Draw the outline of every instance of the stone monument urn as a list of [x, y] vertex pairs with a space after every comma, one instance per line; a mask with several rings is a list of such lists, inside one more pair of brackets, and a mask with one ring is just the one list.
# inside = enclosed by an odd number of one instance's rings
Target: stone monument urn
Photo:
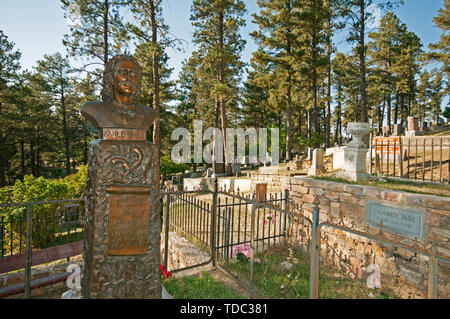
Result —
[[343, 171], [338, 172], [336, 176], [342, 178], [352, 181], [368, 180], [368, 175], [366, 171], [366, 160], [368, 149], [368, 145], [364, 141], [369, 133], [369, 123], [364, 123], [352, 122], [348, 124], [347, 131], [352, 135], [353, 139], [344, 149], [344, 156]]
[[347, 147], [356, 148], [368, 148], [368, 145], [365, 144], [363, 140], [364, 137], [369, 134], [370, 126], [369, 128], [369, 123], [350, 122], [347, 127], [347, 131], [351, 134], [353, 138], [351, 142], [347, 145]]

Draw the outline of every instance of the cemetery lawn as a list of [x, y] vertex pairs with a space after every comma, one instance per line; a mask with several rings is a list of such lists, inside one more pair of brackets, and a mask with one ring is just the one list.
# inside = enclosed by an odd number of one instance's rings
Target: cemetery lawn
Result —
[[363, 182], [353, 182], [343, 179], [330, 176], [312, 176], [312, 178], [321, 180], [325, 180], [333, 182], [368, 186], [380, 188], [391, 189], [400, 191], [404, 191], [413, 193], [433, 195], [444, 197], [450, 197], [450, 185], [436, 184], [423, 182], [403, 181], [385, 178], [386, 181], [376, 181], [378, 180]]
[[162, 282], [169, 294], [175, 299], [244, 299], [245, 297], [241, 296], [238, 292], [227, 286], [219, 280], [215, 279], [207, 272], [203, 272], [197, 276], [165, 279]]
[[[264, 298], [277, 299], [305, 299], [309, 298], [309, 277], [310, 269], [309, 258], [290, 249], [281, 247], [274, 247], [264, 253], [254, 257], [260, 259], [260, 263], [254, 263], [254, 282], [256, 293]], [[353, 280], [349, 278], [340, 278], [325, 270], [321, 269], [319, 277], [319, 298], [324, 299], [393, 299], [397, 298], [391, 293], [377, 289], [369, 289], [364, 281], [357, 280]], [[249, 262], [226, 263], [225, 268], [240, 279], [244, 283], [249, 281]], [[289, 270], [280, 265], [286, 260], [294, 265]]]

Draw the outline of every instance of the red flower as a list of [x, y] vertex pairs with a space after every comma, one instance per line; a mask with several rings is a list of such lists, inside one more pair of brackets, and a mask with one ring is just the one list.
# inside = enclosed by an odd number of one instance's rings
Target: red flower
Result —
[[172, 273], [166, 270], [163, 264], [161, 264], [161, 271], [164, 276], [166, 279], [170, 277], [172, 277]]

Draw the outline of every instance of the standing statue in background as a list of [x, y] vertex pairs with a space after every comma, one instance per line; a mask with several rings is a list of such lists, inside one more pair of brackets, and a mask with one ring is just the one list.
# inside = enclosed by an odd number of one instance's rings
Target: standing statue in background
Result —
[[105, 68], [103, 101], [86, 102], [81, 109], [82, 114], [100, 130], [100, 138], [90, 143], [84, 238], [84, 265], [81, 289], [83, 298], [161, 298], [160, 263], [159, 179], [156, 175], [156, 146], [146, 140], [146, 132], [159, 115], [153, 108], [138, 104], [142, 74], [139, 64], [132, 57], [121, 55], [111, 59]]

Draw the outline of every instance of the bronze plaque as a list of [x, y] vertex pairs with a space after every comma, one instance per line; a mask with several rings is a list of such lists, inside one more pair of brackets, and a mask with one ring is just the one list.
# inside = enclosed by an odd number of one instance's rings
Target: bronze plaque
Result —
[[258, 183], [260, 184], [256, 184], [256, 188], [255, 192], [256, 198], [256, 202], [266, 201], [267, 191], [267, 183]]
[[108, 140], [116, 140], [139, 141], [145, 141], [146, 139], [146, 130], [136, 129], [113, 128], [103, 128], [103, 139]]
[[108, 255], [124, 256], [131, 255], [143, 255], [147, 253], [148, 242], [150, 205], [149, 196], [150, 188], [137, 186], [115, 186], [108, 189], [110, 196], [109, 231], [108, 234]]

